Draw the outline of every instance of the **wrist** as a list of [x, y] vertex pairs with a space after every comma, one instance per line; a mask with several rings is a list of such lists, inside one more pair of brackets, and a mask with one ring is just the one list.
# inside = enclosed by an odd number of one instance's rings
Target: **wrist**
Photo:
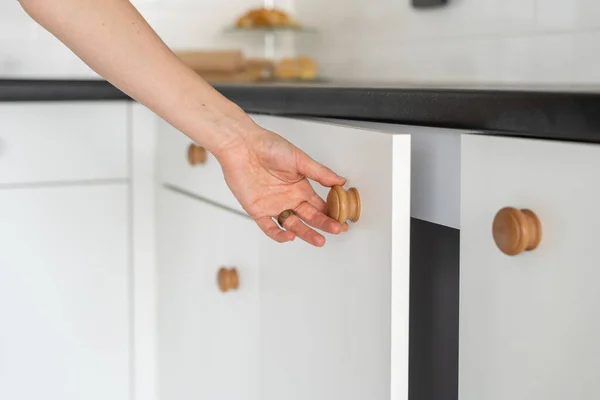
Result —
[[256, 129], [253, 120], [242, 110], [232, 103], [225, 106], [216, 107], [202, 104], [193, 113], [196, 125], [191, 132], [190, 137], [205, 148], [218, 159], [222, 156], [226, 149], [236, 146], [244, 142], [249, 131]]
[[234, 149], [245, 147], [249, 138], [254, 135], [259, 128], [247, 114], [241, 115], [225, 116], [215, 123], [211, 136], [215, 139], [208, 149], [217, 159], [221, 164], [223, 158]]
[[202, 146], [219, 160], [227, 149], [244, 144], [249, 134], [258, 130], [258, 126], [254, 122], [241, 108], [220, 94], [201, 80], [195, 80], [199, 85], [197, 90], [190, 91], [179, 98], [179, 105], [178, 116], [183, 117], [177, 121], [177, 127], [180, 131], [184, 132], [193, 140]]

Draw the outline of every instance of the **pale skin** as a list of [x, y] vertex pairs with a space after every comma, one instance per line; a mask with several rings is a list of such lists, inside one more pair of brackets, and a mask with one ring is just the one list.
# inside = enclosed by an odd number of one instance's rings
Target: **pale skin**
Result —
[[[326, 204], [314, 191], [308, 179], [327, 187], [344, 184], [345, 180], [278, 135], [260, 127], [242, 110], [215, 90], [194, 72], [185, 66], [161, 40], [128, 0], [19, 0], [26, 12], [36, 21], [60, 40], [101, 76], [137, 101], [146, 106], [213, 154], [222, 167], [226, 182], [238, 201], [266, 235], [280, 243], [291, 241], [297, 237], [315, 246], [322, 247], [326, 238], [316, 230], [337, 235], [348, 228], [325, 214]], [[286, 219], [282, 230], [272, 219], [288, 208], [297, 213]]]

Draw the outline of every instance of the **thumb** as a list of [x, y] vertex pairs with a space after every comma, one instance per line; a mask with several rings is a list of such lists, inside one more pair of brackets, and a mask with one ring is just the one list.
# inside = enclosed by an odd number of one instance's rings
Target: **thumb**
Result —
[[297, 159], [297, 168], [299, 173], [314, 181], [315, 181], [326, 187], [331, 187], [337, 185], [343, 186], [347, 182], [345, 178], [341, 177], [328, 168], [314, 160], [305, 153], [300, 151], [299, 157]]

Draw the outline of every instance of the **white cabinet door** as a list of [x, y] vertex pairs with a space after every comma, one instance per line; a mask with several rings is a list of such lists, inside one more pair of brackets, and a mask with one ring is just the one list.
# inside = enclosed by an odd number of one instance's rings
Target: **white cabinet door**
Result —
[[[600, 191], [600, 146], [538, 140], [462, 135], [462, 191], [460, 293], [460, 400], [551, 400], [600, 398], [600, 323], [597, 316], [600, 305], [600, 291], [597, 283], [600, 278], [600, 248], [598, 244]], [[511, 256], [502, 253], [494, 241], [493, 226], [496, 214], [505, 207], [532, 210], [541, 223], [541, 241], [536, 249]], [[518, 231], [506, 229], [510, 224], [504, 223], [505, 229], [497, 232], [514, 239], [519, 239]]]
[[127, 191], [126, 185], [0, 190], [0, 398], [24, 400], [125, 400], [130, 398], [129, 273]]
[[[162, 187], [159, 198], [158, 252], [159, 312], [159, 391], [161, 400], [258, 400], [258, 278], [258, 237], [261, 233], [252, 221], [245, 217]], [[235, 291], [221, 292], [217, 282], [217, 275], [221, 267], [235, 268], [239, 278], [239, 288]]]
[[[360, 220], [351, 224], [349, 232], [338, 236], [328, 236], [325, 248], [313, 248], [300, 240], [280, 245], [263, 236], [260, 246], [261, 287], [260, 296], [261, 400], [332, 400], [383, 400], [408, 398], [409, 239], [410, 207], [410, 136], [380, 132], [368, 128], [358, 129], [328, 123], [262, 116], [254, 116], [259, 124], [282, 135], [314, 158], [348, 179], [348, 187], [356, 187], [360, 193], [362, 208]], [[324, 199], [330, 189], [315, 184], [315, 188]]]

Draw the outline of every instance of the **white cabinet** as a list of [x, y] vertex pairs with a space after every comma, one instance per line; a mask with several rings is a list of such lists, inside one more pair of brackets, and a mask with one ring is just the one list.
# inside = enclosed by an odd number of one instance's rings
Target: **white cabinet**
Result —
[[[179, 400], [197, 399], [212, 400], [258, 400], [259, 369], [258, 310], [259, 279], [258, 242], [260, 232], [250, 218], [204, 203], [200, 200], [166, 189], [160, 189], [158, 206], [158, 310], [159, 328], [158, 358], [160, 400]], [[220, 290], [217, 279], [219, 270], [224, 267], [228, 270], [235, 269], [239, 282], [239, 289], [224, 292]]]
[[129, 179], [132, 165], [139, 162], [130, 156], [131, 102], [47, 102], [0, 103], [0, 398], [24, 400], [131, 399], [133, 395], [133, 316], [134, 298], [132, 293], [133, 215], [130, 209], [138, 198], [148, 194], [139, 191], [132, 195]]
[[0, 398], [24, 400], [125, 400], [130, 398], [130, 344], [128, 202], [126, 184], [96, 186], [0, 189]]
[[[597, 211], [600, 200], [600, 147], [596, 145], [565, 143], [535, 140], [462, 135], [462, 177], [460, 353], [460, 400], [532, 400], [587, 399], [600, 398], [600, 323], [597, 317], [600, 306], [600, 293], [595, 282], [600, 278], [600, 247], [598, 243], [600, 215]], [[493, 223], [497, 212], [505, 207], [532, 210], [540, 221], [542, 234], [539, 246], [534, 250], [510, 256], [500, 251], [493, 238]], [[503, 234], [512, 233], [505, 223], [504, 230]]]
[[[350, 226], [349, 232], [336, 236], [327, 236], [328, 241], [324, 248], [314, 248], [298, 239], [282, 246], [261, 235], [260, 252], [261, 281], [260, 286], [261, 400], [298, 399], [327, 400], [331, 399], [360, 400], [408, 399], [409, 242], [410, 208], [410, 136], [377, 131], [377, 126], [359, 129], [330, 123], [261, 116], [255, 116], [257, 123], [285, 137], [312, 157], [348, 179], [348, 187], [356, 187], [360, 193], [362, 208], [360, 220]], [[330, 189], [314, 184], [315, 189], [324, 199]]]

